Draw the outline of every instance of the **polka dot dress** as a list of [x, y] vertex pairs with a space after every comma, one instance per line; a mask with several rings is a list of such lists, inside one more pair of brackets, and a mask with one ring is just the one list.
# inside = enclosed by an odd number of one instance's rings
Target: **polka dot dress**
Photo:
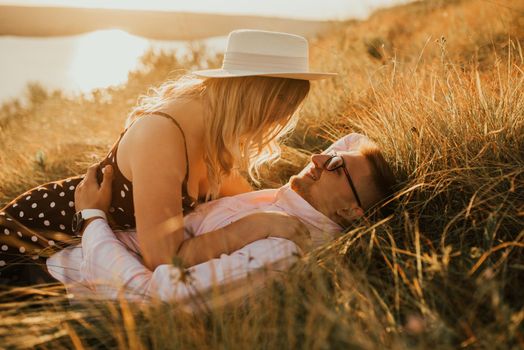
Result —
[[[21, 285], [28, 284], [20, 280], [22, 274], [20, 270], [30, 265], [34, 266], [39, 269], [45, 268], [45, 259], [63, 247], [79, 243], [79, 238], [75, 237], [71, 227], [72, 219], [75, 213], [74, 194], [76, 187], [83, 178], [83, 175], [41, 185], [26, 192], [16, 198], [0, 211], [0, 284], [4, 283]], [[103, 176], [102, 170], [106, 165], [112, 165], [114, 170], [112, 189], [112, 200], [108, 215], [109, 224], [114, 229], [126, 229], [135, 227], [134, 207], [132, 191], [132, 184], [119, 170], [116, 160], [118, 145], [125, 132], [124, 131], [100, 165], [97, 171], [97, 179], [100, 184]], [[186, 176], [182, 185], [183, 205], [185, 214], [192, 210], [198, 203], [187, 194], [187, 184], [189, 173], [186, 145]], [[171, 119], [181, 129], [185, 144], [184, 133], [176, 121], [169, 115], [156, 111], [155, 114]]]
[[46, 184], [30, 190], [15, 199], [0, 211], [0, 281], [4, 282], [5, 279], [13, 280], [15, 285], [18, 275], [15, 271], [21, 268], [26, 268], [28, 264], [41, 265], [45, 262], [45, 258], [64, 246], [78, 241], [72, 233], [71, 224], [72, 218], [75, 212], [74, 205], [74, 192], [77, 184], [82, 180], [83, 176], [80, 176]]

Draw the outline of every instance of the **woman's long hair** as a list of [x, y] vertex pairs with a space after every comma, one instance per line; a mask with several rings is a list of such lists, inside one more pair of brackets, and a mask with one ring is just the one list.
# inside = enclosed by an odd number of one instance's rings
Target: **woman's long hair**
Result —
[[129, 115], [127, 125], [140, 116], [161, 109], [174, 99], [185, 99], [202, 98], [205, 110], [205, 161], [210, 188], [208, 198], [216, 198], [219, 192], [222, 176], [227, 176], [233, 171], [246, 171], [251, 179], [257, 184], [258, 170], [261, 164], [278, 160], [281, 151], [277, 141], [284, 135], [293, 129], [296, 124], [296, 111], [309, 92], [310, 84], [307, 80], [257, 76], [241, 77], [200, 79], [190, 75], [185, 75], [175, 81], [168, 81], [152, 91], [151, 95], [141, 97], [138, 104]]

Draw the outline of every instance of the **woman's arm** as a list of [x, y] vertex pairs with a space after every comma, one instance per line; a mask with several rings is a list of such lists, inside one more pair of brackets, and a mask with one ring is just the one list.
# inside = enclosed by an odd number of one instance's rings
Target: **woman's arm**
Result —
[[146, 266], [152, 270], [159, 265], [171, 262], [172, 257], [176, 255], [184, 238], [182, 208], [182, 193], [181, 188], [186, 172], [186, 164], [184, 144], [181, 132], [171, 121], [162, 117], [149, 116], [137, 120], [127, 132], [121, 143], [117, 154], [119, 167], [130, 170], [133, 187], [133, 196], [138, 243]]

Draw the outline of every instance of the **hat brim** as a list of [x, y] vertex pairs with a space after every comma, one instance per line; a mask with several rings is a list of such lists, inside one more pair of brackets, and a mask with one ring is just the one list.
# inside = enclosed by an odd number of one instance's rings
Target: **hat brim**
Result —
[[297, 79], [302, 80], [319, 80], [328, 78], [339, 75], [336, 73], [306, 72], [275, 72], [271, 73], [265, 72], [243, 71], [232, 70], [216, 69], [210, 69], [208, 70], [202, 70], [191, 72], [194, 74], [201, 77], [216, 78], [242, 77], [249, 76], [263, 76], [285, 78]]

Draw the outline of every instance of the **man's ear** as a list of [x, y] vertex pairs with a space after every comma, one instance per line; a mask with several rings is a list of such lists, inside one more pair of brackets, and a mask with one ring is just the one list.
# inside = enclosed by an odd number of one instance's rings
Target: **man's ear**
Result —
[[336, 210], [336, 214], [345, 220], [345, 221], [350, 222], [355, 220], [363, 216], [364, 215], [364, 211], [358, 206], [353, 206], [355, 207], [341, 208]]

